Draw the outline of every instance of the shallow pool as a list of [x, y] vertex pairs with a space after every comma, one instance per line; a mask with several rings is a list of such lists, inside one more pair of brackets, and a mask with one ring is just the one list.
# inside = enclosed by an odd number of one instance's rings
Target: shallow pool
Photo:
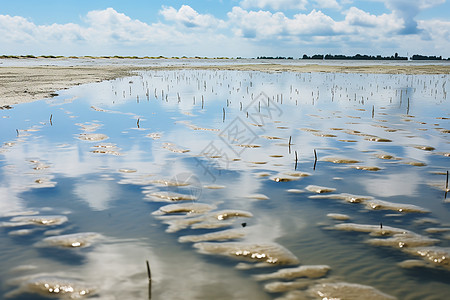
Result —
[[[128, 78], [80, 86], [59, 92], [56, 97], [0, 111], [0, 294], [11, 299], [39, 299], [52, 296], [64, 298], [92, 296], [104, 299], [275, 299], [321, 299], [325, 297], [388, 299], [445, 299], [450, 292], [450, 196], [446, 195], [450, 155], [449, 75], [391, 75], [308, 73], [273, 73], [226, 71], [177, 70], [143, 72]], [[151, 281], [149, 285], [146, 260], [151, 268]]]

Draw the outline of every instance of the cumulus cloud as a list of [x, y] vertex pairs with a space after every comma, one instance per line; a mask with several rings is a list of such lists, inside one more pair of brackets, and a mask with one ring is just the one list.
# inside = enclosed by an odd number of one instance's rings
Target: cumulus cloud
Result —
[[306, 4], [309, 2], [306, 0], [244, 0], [240, 2], [241, 7], [246, 8], [271, 8], [275, 10], [292, 9], [298, 9], [302, 10], [306, 9]]
[[415, 19], [419, 12], [425, 9], [429, 8], [445, 3], [445, 0], [375, 0], [377, 1], [384, 2], [385, 6], [389, 9], [398, 17], [402, 19], [404, 23], [402, 29], [398, 32], [401, 34], [414, 34], [419, 33], [418, 25]]
[[308, 14], [297, 14], [292, 18], [288, 18], [282, 12], [273, 13], [266, 11], [247, 11], [239, 7], [234, 7], [228, 15], [231, 24], [233, 24], [235, 34], [244, 38], [263, 39], [280, 39], [291, 36], [311, 36], [316, 35], [320, 36], [329, 35], [336, 33], [335, 28], [336, 22], [330, 17], [319, 11], [313, 10]]
[[340, 9], [341, 7], [337, 1], [335, 0], [315, 0], [315, 1], [320, 8]]
[[215, 18], [214, 16], [207, 14], [200, 14], [191, 7], [187, 5], [182, 5], [178, 11], [172, 7], [163, 7], [160, 13], [167, 20], [176, 22], [190, 28], [200, 27], [204, 28], [222, 26], [224, 22]]
[[380, 32], [396, 32], [402, 28], [403, 22], [397, 18], [392, 14], [374, 15], [359, 9], [355, 7], [351, 7], [347, 12], [345, 18], [345, 23], [350, 27], [358, 27], [373, 28]]
[[[201, 14], [191, 7], [184, 5], [177, 9], [172, 7], [162, 7], [160, 13], [164, 19], [159, 22], [149, 23], [134, 19], [111, 8], [87, 12], [79, 24], [64, 24], [38, 25], [27, 19], [19, 16], [0, 15], [0, 50], [4, 53], [23, 54], [90, 55], [151, 55], [180, 56], [184, 55], [217, 56], [256, 56], [262, 53], [292, 56], [300, 49], [310, 48], [314, 51], [352, 54], [356, 51], [369, 54], [390, 54], [395, 47], [396, 52], [406, 51], [429, 55], [436, 53], [445, 55], [449, 52], [450, 28], [449, 22], [433, 20], [413, 20], [418, 11], [439, 4], [443, 0], [412, 0], [417, 6], [401, 16], [399, 10], [407, 3], [399, 0], [372, 0], [385, 2], [391, 9], [390, 13], [376, 15], [356, 7], [351, 7], [341, 12], [344, 18], [337, 20], [318, 9], [289, 15], [279, 11], [245, 9], [237, 6], [232, 8], [223, 20], [208, 14]], [[261, 6], [274, 5], [275, 1], [255, 1], [251, 2]], [[325, 6], [327, 2], [345, 5], [343, 1], [323, 1], [311, 2]], [[278, 5], [287, 5], [288, 1], [277, 1]], [[420, 34], [404, 34], [409, 30]]]

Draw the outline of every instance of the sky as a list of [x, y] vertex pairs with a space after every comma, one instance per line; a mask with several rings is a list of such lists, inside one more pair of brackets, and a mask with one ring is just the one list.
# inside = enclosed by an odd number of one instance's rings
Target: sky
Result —
[[153, 0], [140, 1], [72, 0], [0, 0], [0, 55], [17, 55], [110, 56], [114, 55], [131, 56], [172, 56], [231, 57], [285, 56], [299, 57], [316, 54], [341, 54], [350, 55], [361, 54], [389, 56], [397, 53], [402, 56], [417, 54], [450, 57], [450, 2], [445, 0], [285, 0], [207, 0], [203, 1]]

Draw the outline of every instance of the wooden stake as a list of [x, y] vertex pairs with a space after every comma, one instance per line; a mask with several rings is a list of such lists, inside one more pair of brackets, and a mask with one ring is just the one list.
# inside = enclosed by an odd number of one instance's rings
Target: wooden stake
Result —
[[223, 107], [223, 123], [225, 120], [225, 110]]
[[51, 125], [52, 127], [52, 113], [49, 120]]
[[146, 260], [147, 273], [148, 277], [148, 299], [150, 300], [152, 297], [152, 285], [151, 272], [148, 260]]
[[315, 159], [314, 163], [313, 170], [315, 170], [317, 162], [317, 153], [315, 149], [314, 148], [314, 153]]
[[151, 276], [151, 272], [148, 260], [146, 260], [146, 264], [147, 270], [148, 280], [150, 281], [152, 280]]
[[289, 150], [289, 155], [291, 152], [291, 137], [290, 135], [288, 146]]

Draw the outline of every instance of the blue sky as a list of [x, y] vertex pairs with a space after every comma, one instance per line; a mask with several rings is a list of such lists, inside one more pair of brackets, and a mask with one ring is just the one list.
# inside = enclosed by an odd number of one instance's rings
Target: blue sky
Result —
[[300, 57], [304, 54], [326, 53], [353, 55], [357, 53], [391, 55], [397, 51], [400, 55], [415, 54], [450, 56], [450, 3], [445, 0], [373, 0], [367, 1], [347, 0], [243, 0], [167, 1], [131, 1], [81, 0], [49, 1], [16, 0], [2, 2], [0, 6], [0, 54], [33, 55], [47, 54], [68, 56], [74, 55], [201, 56], [217, 57], [224, 56], [230, 57], [285, 56]]

